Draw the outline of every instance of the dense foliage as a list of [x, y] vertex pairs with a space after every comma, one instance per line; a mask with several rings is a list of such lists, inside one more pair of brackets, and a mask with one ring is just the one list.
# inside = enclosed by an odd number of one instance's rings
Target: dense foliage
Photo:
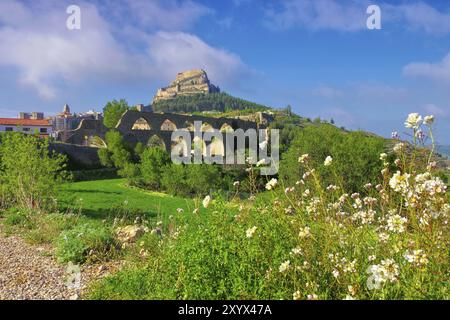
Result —
[[130, 109], [130, 108], [126, 100], [122, 99], [118, 101], [117, 100], [113, 100], [107, 103], [106, 105], [103, 109], [103, 114], [104, 118], [103, 121], [104, 125], [108, 128], [115, 128], [122, 116], [124, 112]]
[[10, 201], [9, 205], [15, 205], [22, 208], [41, 210], [51, 207], [59, 184], [65, 176], [64, 170], [66, 157], [56, 153], [49, 151], [49, 145], [48, 140], [39, 138], [38, 136], [23, 134], [18, 132], [2, 133], [0, 145], [0, 196], [2, 200], [0, 202], [4, 206]]
[[335, 179], [334, 175], [325, 168], [323, 164], [325, 157], [330, 156], [335, 159], [335, 167], [339, 175], [343, 177], [343, 187], [349, 192], [356, 192], [368, 181], [379, 182], [379, 173], [382, 168], [382, 165], [379, 160], [379, 154], [383, 152], [387, 149], [385, 139], [369, 135], [364, 132], [347, 132], [331, 125], [323, 124], [319, 126], [308, 126], [302, 130], [295, 131], [295, 137], [292, 141], [287, 152], [283, 156], [280, 166], [280, 176], [286, 184], [295, 184], [304, 175], [304, 170], [298, 162], [299, 154], [309, 154], [317, 173], [325, 183], [332, 183]]
[[152, 105], [154, 111], [161, 112], [188, 112], [211, 111], [213, 110], [223, 112], [234, 110], [253, 109], [256, 111], [260, 111], [269, 109], [265, 106], [238, 98], [233, 97], [225, 93], [211, 93], [209, 94], [200, 94], [188, 96], [179, 96], [173, 99], [167, 100], [160, 100]]

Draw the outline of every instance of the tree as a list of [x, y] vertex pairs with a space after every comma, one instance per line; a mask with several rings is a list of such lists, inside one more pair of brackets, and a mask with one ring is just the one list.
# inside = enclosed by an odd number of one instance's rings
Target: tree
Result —
[[124, 168], [127, 163], [131, 162], [132, 158], [132, 151], [130, 147], [123, 141], [121, 134], [117, 131], [108, 131], [105, 136], [105, 140], [107, 145], [107, 149], [103, 148], [99, 149], [98, 154], [102, 165], [109, 167], [115, 167], [119, 169]]
[[56, 193], [58, 184], [66, 177], [65, 167], [66, 157], [57, 153], [49, 151], [49, 145], [48, 140], [40, 138], [36, 136], [14, 132], [3, 134], [0, 146], [0, 184], [3, 190], [9, 194], [11, 199], [20, 207], [29, 209], [42, 210], [49, 209], [54, 202], [54, 197]]
[[152, 188], [159, 189], [161, 186], [161, 180], [162, 174], [165, 169], [166, 165], [170, 162], [170, 157], [168, 153], [163, 149], [158, 147], [150, 147], [143, 152], [141, 156], [141, 162], [140, 169], [142, 176], [143, 182]]
[[129, 110], [130, 108], [126, 100], [122, 99], [118, 101], [117, 100], [109, 101], [103, 109], [103, 115], [104, 117], [103, 122], [106, 127], [112, 129], [110, 128], [115, 128], [125, 111]]

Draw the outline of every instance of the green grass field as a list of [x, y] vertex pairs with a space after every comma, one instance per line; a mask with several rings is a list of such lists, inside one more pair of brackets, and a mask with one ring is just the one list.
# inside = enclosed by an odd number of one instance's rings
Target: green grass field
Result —
[[193, 200], [171, 196], [161, 193], [145, 191], [136, 188], [128, 187], [125, 179], [112, 179], [110, 180], [101, 180], [77, 182], [67, 183], [62, 186], [58, 196], [58, 202], [60, 210], [65, 211], [69, 210], [78, 211], [80, 207], [83, 214], [90, 218], [94, 218], [103, 219], [114, 216], [119, 209], [132, 211], [141, 212], [148, 218], [155, 218], [159, 216], [167, 216], [176, 213], [177, 208], [183, 208], [186, 212], [193, 209], [194, 204]]

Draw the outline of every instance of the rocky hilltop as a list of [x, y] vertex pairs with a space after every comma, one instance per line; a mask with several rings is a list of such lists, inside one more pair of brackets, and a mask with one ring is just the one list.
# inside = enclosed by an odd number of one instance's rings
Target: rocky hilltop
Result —
[[205, 71], [200, 69], [195, 69], [178, 73], [176, 79], [167, 87], [158, 89], [156, 94], [152, 101], [152, 104], [159, 101], [173, 99], [180, 96], [188, 96], [198, 94], [217, 93], [221, 90], [215, 85], [211, 84]]

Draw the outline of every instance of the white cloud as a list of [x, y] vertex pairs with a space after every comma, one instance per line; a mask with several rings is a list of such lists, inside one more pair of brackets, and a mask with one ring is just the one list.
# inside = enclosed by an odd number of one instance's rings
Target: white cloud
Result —
[[426, 3], [420, 1], [418, 2], [403, 4], [397, 6], [386, 4], [382, 6], [386, 17], [391, 20], [401, 23], [411, 29], [418, 30], [422, 30], [429, 34], [437, 35], [441, 35], [450, 33], [450, 12], [442, 12], [438, 10]]
[[[40, 96], [47, 99], [60, 95], [59, 89], [66, 84], [84, 84], [89, 86], [96, 82], [101, 83], [124, 83], [160, 80], [162, 76], [166, 80], [175, 78], [177, 72], [190, 68], [204, 68], [214, 83], [220, 85], [236, 85], [235, 81], [245, 72], [246, 68], [238, 56], [227, 51], [210, 46], [195, 35], [182, 32], [146, 32], [129, 23], [128, 17], [124, 18], [125, 28], [118, 30], [100, 15], [96, 6], [83, 2], [78, 3], [82, 10], [82, 30], [67, 31], [65, 21], [67, 17], [64, 6], [49, 6], [37, 16], [34, 7], [24, 7], [19, 1], [1, 1], [0, 10], [12, 8], [12, 14], [19, 13], [14, 20], [3, 13], [0, 17], [0, 66], [13, 67], [17, 70], [19, 83], [34, 88]], [[183, 5], [191, 8], [195, 6], [192, 2], [187, 2]], [[173, 20], [169, 25], [175, 26], [182, 22]], [[123, 30], [136, 31], [127, 33], [125, 41]], [[191, 21], [189, 14], [185, 20]]]
[[148, 53], [151, 60], [157, 67], [159, 74], [167, 79], [172, 79], [176, 73], [183, 69], [200, 68], [207, 70], [209, 76], [215, 84], [239, 85], [233, 81], [239, 80], [235, 77], [249, 71], [238, 56], [225, 50], [212, 47], [207, 44], [199, 38], [190, 34], [179, 32], [159, 32], [149, 38], [149, 49]]
[[154, 0], [150, 1], [146, 0], [126, 0], [124, 6], [121, 6], [119, 14], [122, 16], [128, 12], [129, 12], [137, 23], [149, 27], [166, 30], [180, 30], [189, 27], [202, 17], [213, 13], [213, 10], [201, 4], [192, 1], [162, 0]]
[[429, 114], [439, 117], [446, 118], [449, 114], [449, 110], [444, 110], [443, 108], [439, 107], [434, 104], [428, 104], [423, 107], [423, 110]]
[[274, 29], [287, 29], [295, 27], [302, 27], [314, 30], [323, 30], [356, 31], [366, 28], [366, 21], [367, 17], [366, 12], [367, 6], [364, 6], [362, 1], [354, 0], [350, 0], [345, 3], [335, 0], [286, 0], [281, 2], [280, 7], [276, 9], [270, 7], [266, 12], [266, 25]]
[[274, 29], [287, 29], [297, 27], [315, 30], [331, 30], [347, 32], [352, 32], [366, 29], [366, 21], [368, 17], [366, 10], [370, 4], [375, 4], [379, 5], [381, 9], [382, 23], [383, 27], [388, 24], [396, 23], [401, 29], [422, 30], [429, 34], [437, 35], [441, 35], [450, 33], [450, 12], [443, 12], [422, 1], [411, 2], [400, 4], [392, 4], [387, 1], [375, 3], [367, 0], [349, 0], [345, 1], [331, 0], [282, 0], [277, 7], [272, 7], [266, 10], [266, 25]]
[[450, 53], [444, 57], [442, 61], [434, 63], [420, 62], [414, 62], [407, 65], [403, 68], [403, 72], [406, 76], [425, 77], [438, 82], [442, 81], [446, 82], [450, 81]]

